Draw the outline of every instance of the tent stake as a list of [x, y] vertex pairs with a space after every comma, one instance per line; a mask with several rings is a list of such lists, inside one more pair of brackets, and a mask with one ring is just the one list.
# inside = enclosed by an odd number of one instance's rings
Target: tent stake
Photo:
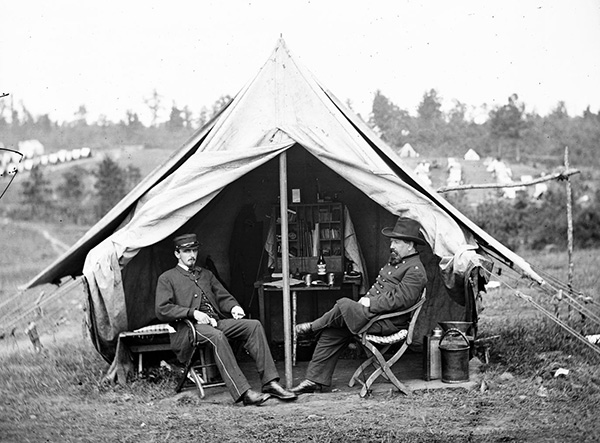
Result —
[[292, 366], [292, 356], [291, 329], [290, 289], [289, 252], [288, 223], [288, 216], [287, 209], [288, 205], [287, 196], [287, 154], [285, 151], [279, 156], [280, 176], [280, 207], [281, 229], [282, 274], [283, 284], [282, 292], [283, 300], [283, 318], [284, 340], [285, 366], [286, 387], [291, 388], [293, 383]]

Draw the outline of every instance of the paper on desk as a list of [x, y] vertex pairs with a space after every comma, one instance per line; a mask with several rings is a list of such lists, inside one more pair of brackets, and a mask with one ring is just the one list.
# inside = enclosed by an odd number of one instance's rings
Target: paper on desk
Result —
[[[283, 280], [275, 280], [277, 281], [266, 282], [265, 281], [264, 286], [271, 286], [279, 288], [283, 288]], [[294, 278], [290, 278], [290, 286], [292, 286], [300, 284], [304, 284], [303, 280], [296, 279]]]

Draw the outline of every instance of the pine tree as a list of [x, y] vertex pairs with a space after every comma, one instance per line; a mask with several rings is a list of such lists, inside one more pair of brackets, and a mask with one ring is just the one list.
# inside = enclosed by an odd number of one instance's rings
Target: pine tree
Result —
[[95, 188], [99, 199], [97, 206], [97, 215], [100, 217], [104, 215], [118, 203], [126, 193], [126, 173], [110, 156], [106, 156], [100, 164], [94, 174], [96, 178]]
[[51, 197], [52, 193], [49, 180], [47, 180], [44, 176], [41, 168], [36, 166], [32, 168], [28, 179], [23, 182], [23, 192], [24, 202], [29, 208], [29, 213], [31, 217], [42, 216], [48, 213], [52, 205]]

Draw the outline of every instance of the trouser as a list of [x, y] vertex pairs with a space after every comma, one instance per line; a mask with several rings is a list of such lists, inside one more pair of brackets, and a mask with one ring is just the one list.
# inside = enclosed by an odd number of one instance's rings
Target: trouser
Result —
[[213, 350], [216, 364], [223, 379], [234, 401], [239, 401], [245, 392], [250, 389], [250, 385], [240, 368], [228, 340], [239, 340], [244, 342], [244, 347], [254, 360], [263, 385], [274, 380], [279, 380], [279, 375], [274, 363], [262, 325], [258, 320], [246, 319], [224, 319], [219, 321], [216, 328], [209, 325], [195, 325], [198, 342], [202, 344], [210, 344]]
[[309, 363], [306, 375], [307, 379], [326, 386], [331, 386], [332, 378], [338, 360], [341, 354], [352, 340], [354, 335], [348, 328], [342, 315], [339, 305], [337, 302], [332, 309], [324, 314], [316, 320], [312, 322], [312, 330], [319, 335], [318, 341], [311, 360]]

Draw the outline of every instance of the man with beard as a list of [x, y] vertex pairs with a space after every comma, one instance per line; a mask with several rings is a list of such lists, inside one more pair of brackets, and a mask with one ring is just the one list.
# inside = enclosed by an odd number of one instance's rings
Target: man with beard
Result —
[[[258, 320], [244, 319], [245, 313], [237, 301], [223, 286], [212, 272], [196, 265], [199, 246], [196, 234], [185, 234], [174, 238], [177, 266], [165, 272], [159, 277], [156, 290], [156, 315], [159, 320], [171, 322], [176, 331], [171, 340], [171, 347], [180, 361], [185, 362], [190, 358], [193, 351], [191, 333], [184, 320], [188, 319], [194, 322], [198, 341], [212, 346], [218, 369], [235, 402], [242, 401], [244, 405], [261, 405], [271, 396], [287, 401], [296, 399], [297, 395], [282, 387], [278, 382], [279, 376], [272, 357], [262, 324]], [[245, 348], [255, 361], [262, 383], [262, 393], [252, 390], [246, 378], [239, 367], [234, 354], [229, 343], [229, 339], [242, 341]]]
[[[425, 269], [415, 248], [415, 244], [426, 244], [419, 236], [420, 224], [416, 221], [407, 218], [399, 217], [394, 228], [384, 228], [381, 233], [390, 239], [390, 257], [388, 262], [380, 271], [375, 283], [364, 296], [357, 301], [346, 298], [339, 299], [331, 310], [312, 322], [297, 324], [295, 333], [302, 335], [313, 333], [319, 335], [318, 341], [307, 371], [305, 380], [291, 390], [298, 395], [322, 390], [322, 386], [330, 386], [337, 361], [342, 352], [352, 340], [353, 336], [374, 317], [378, 315], [410, 308], [419, 301], [427, 280]], [[407, 328], [410, 317], [407, 315], [375, 322], [368, 332], [379, 335], [390, 335]]]

